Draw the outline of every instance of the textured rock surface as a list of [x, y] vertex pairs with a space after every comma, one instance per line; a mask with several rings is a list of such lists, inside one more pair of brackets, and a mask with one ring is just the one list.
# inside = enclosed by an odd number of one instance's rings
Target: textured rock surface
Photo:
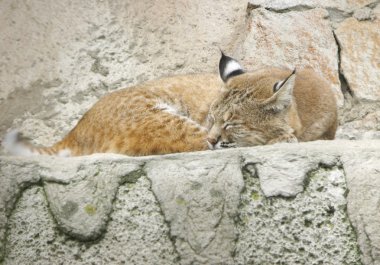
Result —
[[[378, 240], [380, 239], [380, 231], [378, 226], [380, 215], [379, 209], [380, 201], [377, 197], [380, 185], [380, 159], [378, 154], [362, 153], [359, 151], [354, 153], [344, 155], [342, 158], [345, 168], [347, 183], [350, 188], [347, 199], [348, 199], [348, 212], [350, 216], [350, 219], [358, 235], [358, 239], [363, 255], [363, 264], [380, 264], [380, 244]], [[362, 175], [366, 176], [364, 181], [357, 177], [358, 175]]]
[[[237, 52], [244, 63], [251, 69], [257, 69], [266, 66], [270, 66], [287, 67], [291, 69], [298, 68], [305, 68], [309, 67], [314, 69], [327, 80], [332, 86], [340, 105], [343, 105], [343, 97], [340, 87], [338, 72], [337, 48], [330, 24], [327, 18], [328, 14], [325, 9], [316, 9], [300, 12], [295, 11], [284, 14], [274, 13], [263, 8], [259, 8], [252, 11], [247, 22], [247, 34]], [[311, 32], [310, 28], [314, 28]]]
[[38, 143], [50, 144], [62, 137], [100, 96], [107, 92], [133, 84], [166, 75], [195, 72], [216, 72], [219, 55], [218, 47], [227, 48], [234, 45], [237, 36], [241, 34], [240, 29], [244, 25], [247, 2], [241, 0], [232, 2], [226, 0], [220, 1], [216, 10], [214, 1], [147, 1], [84, 1], [74, 2], [69, 5], [63, 2], [50, 1], [30, 2], [5, 0], [0, 3], [0, 36], [0, 61], [0, 135], [12, 125], [14, 118], [23, 118], [15, 121], [14, 125], [21, 129]]
[[[219, 55], [218, 47], [241, 59], [248, 69], [255, 69], [263, 65], [294, 66], [310, 66], [331, 82], [342, 106], [343, 100], [341, 85], [345, 99], [344, 111], [351, 109], [349, 104], [350, 88], [360, 98], [378, 101], [379, 73], [376, 49], [376, 39], [380, 10], [377, 0], [303, 1], [294, 0], [282, 1], [251, 0], [227, 1], [178, 1], [90, 1], [73, 2], [69, 5], [59, 2], [44, 1], [30, 2], [5, 0], [0, 3], [0, 114], [0, 136], [10, 127], [19, 129], [36, 144], [49, 145], [58, 140], [69, 131], [83, 114], [99, 97], [108, 92], [160, 76], [196, 72], [216, 72]], [[354, 139], [378, 138], [376, 126], [363, 130], [352, 124], [343, 128], [337, 137]], [[366, 115], [372, 113], [375, 105], [369, 106], [359, 102], [357, 109], [367, 114], [346, 117], [343, 112], [341, 123], [352, 122], [359, 124]], [[333, 28], [339, 28], [335, 33], [339, 43], [333, 39]], [[352, 42], [345, 42], [352, 34], [356, 36]], [[351, 47], [361, 51], [357, 54]], [[350, 86], [346, 89], [345, 80]], [[342, 61], [338, 52], [340, 48]]]
[[237, 215], [237, 211], [240, 193], [243, 187], [239, 156], [230, 155], [228, 159], [222, 160], [217, 156], [209, 157], [206, 161], [204, 157], [176, 160], [171, 159], [149, 163], [146, 168], [148, 176], [152, 181], [153, 190], [162, 208], [166, 220], [171, 228], [171, 236], [175, 238], [175, 246], [181, 257], [181, 264], [233, 264], [234, 244], [238, 238], [235, 230], [233, 217]]
[[[110, 220], [107, 224], [107, 233], [97, 241], [89, 242], [83, 242], [70, 238], [56, 229], [55, 219], [51, 214], [43, 188], [39, 186], [30, 187], [24, 192], [17, 204], [16, 209], [10, 218], [9, 233], [7, 238], [6, 257], [4, 264], [129, 264], [177, 264], [177, 256], [169, 238], [168, 229], [161, 214], [160, 209], [152, 193], [146, 192], [149, 188], [150, 184], [146, 178], [141, 178], [133, 184], [120, 185], [117, 197], [113, 203], [113, 212], [109, 215]], [[24, 240], [19, 240], [21, 234]], [[84, 221], [83, 225], [88, 224]]]
[[[360, 253], [356, 243], [355, 233], [347, 219], [346, 207], [347, 203], [345, 196], [348, 191], [345, 182], [344, 172], [335, 166], [331, 168], [320, 167], [313, 171], [309, 171], [304, 192], [288, 200], [281, 198], [268, 198], [262, 191], [260, 184], [261, 180], [259, 170], [253, 175], [248, 172], [245, 176], [246, 189], [242, 196], [242, 201], [240, 212], [239, 240], [237, 245], [236, 256], [237, 264], [360, 264]], [[293, 163], [298, 165], [303, 163]]]
[[336, 35], [340, 44], [341, 50], [341, 62], [342, 72], [346, 77], [349, 86], [355, 97], [361, 100], [380, 101], [380, 87], [379, 89], [380, 80], [380, 18], [373, 22], [365, 21], [359, 21], [354, 18], [350, 18], [343, 21], [336, 31]]
[[[319, 264], [322, 257], [325, 264], [380, 264], [379, 185], [379, 141], [353, 141], [270, 146], [258, 148], [141, 158], [101, 155], [73, 159], [0, 157], [0, 260], [7, 264], [210, 264], [222, 262], [229, 264]], [[132, 1], [75, 1], [71, 2], [2, 0], [0, 6], [0, 136], [10, 127], [19, 129], [36, 144], [48, 145], [58, 140], [72, 128], [85, 111], [105, 93], [160, 76], [196, 72], [216, 72], [220, 48], [241, 60], [248, 70], [267, 65], [313, 67], [331, 83], [341, 103], [338, 139], [380, 139], [380, 119], [379, 40], [380, 0], [312, 0], [188, 1], [184, 0]]]
[[[302, 144], [282, 144], [262, 147], [136, 158], [113, 155], [98, 155], [76, 158], [61, 158], [41, 157], [37, 160], [13, 157], [1, 157], [0, 185], [1, 243], [1, 256], [4, 264], [48, 264], [54, 263], [86, 264], [90, 263], [177, 264], [318, 264], [378, 264], [380, 260], [378, 249], [380, 245], [378, 214], [378, 179], [380, 175], [380, 141], [319, 141]], [[67, 195], [62, 197], [61, 190]]]

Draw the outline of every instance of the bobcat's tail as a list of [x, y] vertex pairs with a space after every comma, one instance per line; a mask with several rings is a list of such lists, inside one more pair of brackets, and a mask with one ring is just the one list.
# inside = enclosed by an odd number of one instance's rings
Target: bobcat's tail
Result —
[[2, 145], [6, 151], [13, 155], [25, 156], [44, 155], [53, 155], [62, 157], [66, 157], [70, 156], [70, 149], [61, 149], [59, 143], [51, 147], [36, 147], [29, 143], [27, 140], [23, 139], [22, 134], [16, 130], [12, 130], [7, 133], [2, 141]]

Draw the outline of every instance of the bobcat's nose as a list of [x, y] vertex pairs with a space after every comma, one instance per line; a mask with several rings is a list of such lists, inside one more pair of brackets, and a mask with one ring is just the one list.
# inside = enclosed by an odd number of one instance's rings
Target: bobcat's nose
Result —
[[220, 138], [220, 136], [216, 137], [207, 137], [207, 141], [212, 149], [214, 149], [215, 145], [219, 142]]

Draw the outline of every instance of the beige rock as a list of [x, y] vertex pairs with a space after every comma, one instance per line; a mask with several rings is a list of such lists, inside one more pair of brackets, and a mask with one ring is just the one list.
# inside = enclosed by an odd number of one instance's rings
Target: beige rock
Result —
[[[76, 1], [69, 4], [63, 2], [46, 0], [26, 2], [19, 0], [6, 0], [0, 2], [0, 114], [0, 134], [13, 125], [35, 140], [37, 144], [50, 144], [59, 139], [74, 126], [83, 113], [104, 93], [146, 80], [168, 75], [193, 72], [216, 72], [219, 58], [219, 47], [226, 49], [232, 47], [244, 26], [247, 2], [242, 0], [234, 1], [223, 0], [216, 3], [212, 1], [163, 1], [130, 1]], [[48, 128], [53, 128], [54, 136]], [[15, 117], [21, 119], [14, 122]]]
[[336, 35], [341, 47], [341, 69], [348, 82], [349, 86], [356, 98], [362, 101], [376, 101], [380, 100], [380, 19], [375, 20], [374, 22], [366, 21], [360, 22], [353, 18], [349, 18], [340, 25], [336, 31]]
[[374, 10], [374, 13], [378, 20], [379, 18], [380, 20], [380, 3], [379, 3]]
[[329, 22], [326, 18], [327, 12], [322, 9], [317, 9], [301, 12], [275, 13], [261, 8], [252, 11], [249, 19], [247, 23], [247, 36], [237, 51], [238, 57], [250, 68], [255, 69], [270, 65], [282, 67], [297, 68], [311, 67], [331, 84], [338, 100], [340, 106], [343, 102], [343, 98], [340, 88], [340, 83], [338, 73], [337, 48]]
[[375, 19], [375, 15], [373, 14], [373, 10], [371, 8], [365, 7], [360, 9], [359, 9], [355, 11], [353, 15], [356, 19], [360, 21], [369, 20], [373, 20]]
[[338, 127], [337, 133], [336, 137], [340, 139], [360, 140], [361, 139], [380, 139], [380, 110], [374, 110], [371, 108], [375, 107], [379, 108], [376, 106], [370, 107], [361, 105], [359, 106], [368, 114], [364, 114], [359, 118], [353, 120], [349, 120], [345, 123]]
[[[347, 197], [348, 201], [348, 212], [353, 226], [354, 226], [358, 236], [357, 238], [362, 254], [362, 260], [363, 264], [380, 264], [380, 231], [378, 226], [380, 218], [379, 205], [379, 199], [372, 200], [377, 196], [380, 186], [380, 181], [379, 177], [380, 173], [380, 158], [377, 152], [367, 154], [355, 152], [355, 153], [344, 155], [342, 158], [346, 174], [347, 183], [350, 190]], [[365, 176], [365, 179], [364, 179], [359, 176]]]
[[362, 8], [369, 5], [378, 2], [375, 0], [346, 0], [347, 6], [347, 8], [351, 9], [355, 9]]

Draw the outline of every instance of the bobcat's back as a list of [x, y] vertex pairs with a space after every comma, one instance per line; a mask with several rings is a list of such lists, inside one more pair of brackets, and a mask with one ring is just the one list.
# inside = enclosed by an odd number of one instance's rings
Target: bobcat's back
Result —
[[165, 78], [144, 83], [130, 88], [119, 90], [104, 96], [83, 116], [76, 126], [67, 135], [63, 140], [47, 148], [34, 148], [29, 145], [28, 150], [19, 149], [19, 154], [32, 154], [36, 153], [49, 155], [60, 154], [73, 156], [109, 152], [136, 156], [140, 155], [161, 154], [179, 152], [203, 150], [207, 149], [206, 137], [207, 133], [205, 123], [210, 104], [218, 95], [222, 84], [217, 75], [209, 74], [185, 75]]

